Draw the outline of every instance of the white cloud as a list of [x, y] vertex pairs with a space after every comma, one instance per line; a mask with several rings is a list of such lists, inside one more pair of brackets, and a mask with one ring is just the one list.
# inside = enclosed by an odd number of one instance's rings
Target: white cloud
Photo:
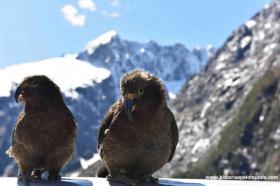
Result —
[[121, 15], [117, 12], [113, 12], [110, 14], [111, 18], [119, 17]]
[[100, 13], [104, 16], [111, 18], [115, 18], [120, 16], [120, 13], [116, 12], [111, 12], [111, 13], [107, 11], [103, 11]]
[[119, 7], [121, 3], [120, 0], [110, 0], [110, 5], [114, 7]]
[[79, 7], [83, 9], [87, 9], [92, 11], [96, 11], [96, 4], [91, 0], [79, 0], [78, 3]]
[[86, 18], [84, 15], [80, 14], [79, 15], [77, 10], [74, 6], [67, 4], [62, 7], [61, 12], [62, 12], [65, 19], [66, 20], [72, 25], [75, 26], [84, 26]]

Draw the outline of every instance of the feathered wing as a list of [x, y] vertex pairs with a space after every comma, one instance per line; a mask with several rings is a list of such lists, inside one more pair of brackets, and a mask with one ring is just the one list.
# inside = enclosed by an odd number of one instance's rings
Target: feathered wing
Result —
[[112, 108], [113, 106], [107, 111], [107, 112], [104, 117], [104, 118], [101, 123], [99, 129], [99, 131], [97, 141], [97, 145], [98, 149], [100, 148], [100, 144], [101, 144], [105, 136], [105, 132], [107, 128], [108, 130], [110, 126], [113, 118], [114, 112]]
[[14, 153], [13, 155], [14, 151], [15, 145], [19, 145], [18, 144], [25, 146], [26, 140], [19, 140], [18, 138], [20, 137], [17, 131], [18, 131], [17, 129], [19, 128], [18, 125], [16, 125], [13, 130], [12, 133], [12, 144], [8, 150], [6, 152], [7, 155], [8, 153], [9, 157], [14, 157]]
[[24, 138], [23, 135], [25, 135], [23, 131], [22, 133], [23, 129], [25, 131], [23, 127], [22, 126], [21, 128], [22, 124], [19, 124], [17, 123], [13, 130], [12, 137], [12, 146], [14, 146], [16, 144], [26, 145], [24, 144], [29, 142], [29, 141], [25, 139], [25, 140], [22, 139]]
[[[97, 146], [100, 151], [100, 155], [102, 159], [102, 149], [99, 148], [105, 136], [105, 131], [110, 128], [113, 119], [114, 113], [114, 105], [110, 107], [110, 108], [105, 115], [103, 120], [102, 121], [100, 125], [97, 141]], [[99, 168], [96, 175], [98, 177], [102, 177], [104, 178], [109, 175], [108, 170], [104, 163], [102, 161], [102, 165]]]
[[14, 146], [15, 142], [15, 129], [14, 127], [12, 134], [12, 146]]
[[17, 140], [18, 136], [18, 131], [21, 125], [22, 127], [22, 124], [20, 124], [22, 121], [24, 117], [24, 116], [23, 112], [21, 112], [18, 117], [15, 125], [13, 129], [12, 136], [12, 146], [16, 145], [14, 144], [19, 142], [23, 143], [22, 141], [24, 140]]
[[15, 129], [14, 127], [12, 134], [12, 144], [6, 151], [6, 155], [7, 155], [11, 158], [15, 157], [14, 156], [13, 151], [13, 147], [15, 143], [14, 138], [15, 133]]
[[169, 110], [171, 109], [166, 108], [168, 109], [169, 116], [171, 117], [171, 139], [172, 147], [170, 155], [168, 161], [169, 162], [171, 161], [173, 157], [176, 150], [176, 147], [178, 143], [179, 134], [178, 133], [178, 129], [173, 113]]

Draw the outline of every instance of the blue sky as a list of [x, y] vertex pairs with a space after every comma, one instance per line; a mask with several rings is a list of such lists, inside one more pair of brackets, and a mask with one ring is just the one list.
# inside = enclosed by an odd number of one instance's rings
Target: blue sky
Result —
[[6, 1], [1, 1], [0, 14], [0, 68], [13, 64], [33, 61], [60, 56], [65, 53], [76, 53], [82, 50], [87, 43], [95, 37], [109, 30], [116, 30], [122, 38], [143, 42], [151, 39], [156, 41], [161, 44], [166, 44], [183, 43], [186, 47], [191, 48], [200, 45], [204, 45], [211, 44], [217, 47], [221, 46], [230, 33], [252, 16], [271, 0], [164, 0], [20, 0]]

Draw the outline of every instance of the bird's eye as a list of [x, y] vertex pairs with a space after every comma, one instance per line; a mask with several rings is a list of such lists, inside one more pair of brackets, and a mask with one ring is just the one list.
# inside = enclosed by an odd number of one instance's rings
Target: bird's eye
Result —
[[138, 94], [141, 95], [144, 93], [144, 89], [143, 88], [139, 88], [141, 89], [138, 89]]
[[33, 81], [31, 82], [32, 86], [36, 86], [37, 84], [37, 82], [35, 81]]

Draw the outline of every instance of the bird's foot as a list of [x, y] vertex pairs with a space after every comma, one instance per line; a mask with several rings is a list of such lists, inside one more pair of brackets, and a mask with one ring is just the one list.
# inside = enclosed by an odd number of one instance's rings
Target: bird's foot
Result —
[[58, 174], [53, 174], [55, 175], [50, 174], [48, 177], [48, 180], [53, 181], [60, 181], [61, 180], [61, 176]]
[[118, 175], [117, 175], [113, 177], [111, 176], [107, 176], [107, 180], [110, 182], [120, 182], [126, 184], [130, 186], [135, 186], [137, 184], [137, 180], [133, 178], [129, 177], [125, 175], [120, 174]]
[[17, 180], [18, 184], [19, 182], [23, 182], [24, 186], [29, 186], [29, 184], [31, 180], [31, 176], [28, 174], [19, 174]]
[[158, 184], [159, 183], [159, 179], [152, 176], [148, 176], [148, 177], [143, 178], [140, 180], [147, 183]]
[[31, 176], [32, 180], [40, 180], [42, 175], [42, 171], [40, 170], [34, 170], [33, 172], [32, 170]]
[[17, 181], [18, 183], [23, 181], [23, 175], [22, 174], [18, 174]]

